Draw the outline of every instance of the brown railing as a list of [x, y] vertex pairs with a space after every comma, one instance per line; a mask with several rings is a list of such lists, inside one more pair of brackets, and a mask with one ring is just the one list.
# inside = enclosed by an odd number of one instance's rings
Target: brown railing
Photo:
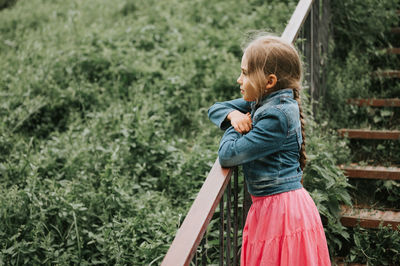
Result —
[[[176, 235], [161, 265], [166, 266], [174, 266], [194, 264], [207, 265], [209, 257], [207, 253], [207, 238], [202, 238], [219, 204], [219, 265], [234, 265], [238, 265], [240, 252], [238, 243], [251, 201], [244, 182], [239, 186], [238, 166], [230, 169], [221, 167], [217, 158], [201, 189]], [[322, 89], [323, 79], [320, 68], [323, 64], [322, 55], [327, 49], [327, 40], [329, 9], [329, 0], [300, 0], [292, 16], [281, 37], [291, 43], [295, 43], [297, 36], [300, 35], [298, 45], [305, 60], [307, 71], [305, 78], [305, 86], [309, 88], [312, 99], [317, 100], [323, 93]], [[244, 192], [242, 198], [243, 204], [239, 205], [239, 190]], [[322, 14], [320, 14], [320, 1], [323, 5]], [[233, 189], [231, 185], [231, 177], [233, 173]], [[232, 205], [232, 193], [233, 195], [233, 208]]]
[[192, 259], [198, 247], [206, 229], [214, 213], [216, 208], [220, 201], [230, 180], [233, 170], [221, 167], [217, 158], [200, 191], [190, 209], [184, 221], [178, 231], [170, 247], [168, 252], [164, 258], [162, 265], [169, 265], [173, 266], [182, 265], [188, 265]]

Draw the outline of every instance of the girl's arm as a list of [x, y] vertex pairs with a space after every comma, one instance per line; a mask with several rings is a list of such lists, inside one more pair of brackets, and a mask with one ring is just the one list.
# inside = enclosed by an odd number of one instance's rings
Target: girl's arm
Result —
[[226, 131], [221, 140], [218, 154], [221, 166], [226, 167], [230, 167], [243, 164], [268, 155], [278, 151], [286, 138], [288, 125], [285, 115], [279, 110], [275, 108], [271, 108], [266, 115], [260, 119], [251, 131], [245, 135], [242, 135], [235, 131], [233, 127], [231, 127]]
[[222, 102], [218, 102], [209, 108], [208, 113], [209, 119], [216, 125], [220, 128], [224, 130], [228, 128], [231, 124], [229, 119], [227, 119], [228, 114], [229, 114], [233, 111], [237, 110], [244, 114], [251, 112], [251, 102], [246, 101], [241, 98], [233, 100]]

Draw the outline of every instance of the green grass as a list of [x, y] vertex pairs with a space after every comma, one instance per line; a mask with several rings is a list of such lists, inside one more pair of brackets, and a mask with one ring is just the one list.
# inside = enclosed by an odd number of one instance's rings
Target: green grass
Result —
[[294, 8], [293, 2], [268, 4], [257, 1], [122, 1], [62, 1], [20, 0], [13, 6], [0, 11], [0, 93], [2, 100], [0, 104], [0, 177], [0, 263], [13, 265], [126, 264], [140, 265], [160, 262], [217, 155], [217, 145], [220, 132], [211, 126], [207, 118], [207, 109], [213, 102], [239, 96], [235, 80], [239, 72], [241, 53], [240, 45], [246, 32], [257, 28], [280, 33]]
[[[0, 11], [0, 120], [0, 209], [0, 265], [68, 265], [72, 264], [91, 265], [156, 265], [161, 261], [217, 156], [217, 145], [222, 133], [207, 120], [207, 109], [215, 102], [240, 97], [236, 79], [240, 72], [241, 46], [250, 30], [261, 30], [281, 34], [298, 1], [232, 1], [195, 0], [191, 1], [120, 0], [112, 1], [101, 0], [73, 1], [18, 0], [16, 5]], [[323, 219], [331, 255], [335, 255], [351, 236], [338, 222], [338, 203], [349, 202], [348, 182], [336, 165], [348, 161], [350, 157], [346, 142], [337, 138], [327, 123], [316, 123], [311, 116], [306, 87], [303, 101], [308, 114], [307, 135], [307, 148], [309, 163], [305, 173], [305, 184], [317, 205]], [[214, 230], [216, 222], [209, 227], [209, 263], [215, 263], [218, 233]], [[346, 79], [354, 76], [337, 76], [338, 93], [347, 93], [347, 89], [357, 83]], [[343, 74], [354, 66], [354, 54], [347, 62]], [[359, 73], [369, 68], [364, 63]], [[361, 252], [353, 249], [355, 259]], [[361, 84], [371, 84], [366, 77]]]

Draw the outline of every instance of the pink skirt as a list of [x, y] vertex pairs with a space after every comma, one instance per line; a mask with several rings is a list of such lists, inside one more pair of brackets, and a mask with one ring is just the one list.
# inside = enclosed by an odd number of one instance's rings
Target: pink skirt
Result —
[[324, 231], [318, 211], [311, 197], [305, 189], [301, 188], [296, 190], [291, 191], [269, 196], [259, 197], [252, 196], [253, 203], [249, 211], [243, 231], [243, 235], [241, 255], [241, 266], [275, 265], [306, 266], [312, 265], [325, 266], [331, 265], [327, 244]]

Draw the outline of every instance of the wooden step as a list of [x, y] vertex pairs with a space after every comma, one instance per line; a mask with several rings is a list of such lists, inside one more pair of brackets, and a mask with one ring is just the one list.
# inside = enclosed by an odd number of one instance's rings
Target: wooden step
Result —
[[388, 70], [384, 71], [376, 71], [372, 74], [377, 77], [390, 78], [400, 78], [400, 71], [398, 70]]
[[383, 226], [391, 226], [394, 230], [399, 230], [398, 226], [400, 225], [400, 212], [396, 211], [385, 211], [363, 208], [351, 207], [342, 205], [341, 210], [341, 221], [342, 225], [349, 227], [354, 227], [358, 225], [364, 228], [379, 228], [379, 225], [382, 223]]
[[348, 166], [342, 165], [338, 166], [344, 171], [346, 176], [349, 178], [361, 178], [369, 179], [392, 180], [400, 180], [400, 168], [394, 167], [372, 166], [361, 166], [356, 164], [346, 165]]
[[386, 51], [388, 54], [400, 54], [400, 48], [387, 48]]
[[360, 106], [364, 106], [381, 107], [400, 107], [400, 100], [399, 98], [383, 99], [375, 99], [369, 98], [371, 99], [348, 99], [347, 102], [348, 104]]
[[378, 130], [358, 129], [339, 129], [338, 132], [340, 136], [355, 139], [372, 139], [391, 140], [400, 140], [400, 131], [398, 130]]
[[392, 33], [399, 34], [400, 32], [400, 27], [393, 27], [391, 30]]

